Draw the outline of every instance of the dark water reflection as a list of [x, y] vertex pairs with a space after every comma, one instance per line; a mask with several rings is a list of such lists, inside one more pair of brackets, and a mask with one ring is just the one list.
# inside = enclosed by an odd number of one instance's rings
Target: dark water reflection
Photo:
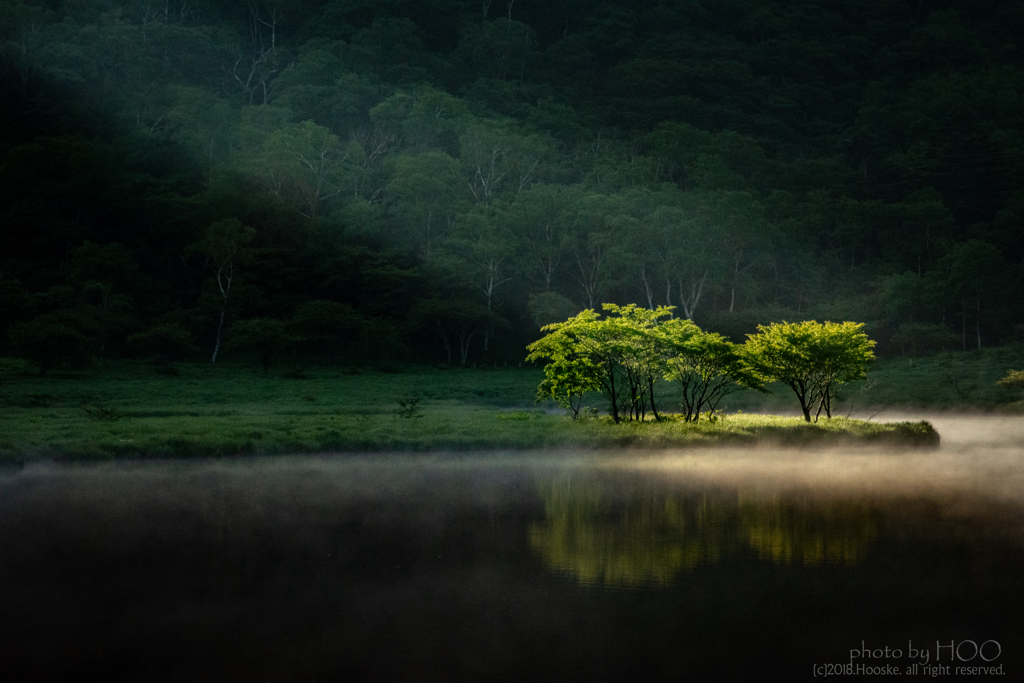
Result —
[[[847, 662], [854, 647], [929, 646], [934, 664], [936, 642], [998, 640], [1007, 681], [1022, 675], [1023, 505], [973, 488], [937, 487], [900, 493], [864, 482], [887, 482], [885, 471], [913, 468], [916, 456], [881, 455], [882, 461], [849, 459], [860, 478], [851, 486], [841, 477], [788, 484], [740, 465], [744, 457], [766, 462], [806, 458], [801, 471], [814, 471], [817, 456], [767, 453], [690, 455], [691, 460], [556, 456], [318, 458], [74, 467], [32, 467], [0, 479], [0, 588], [4, 596], [0, 651], [12, 680], [318, 680], [750, 680], [811, 678], [813, 664]], [[908, 657], [883, 663], [910, 666]]]
[[841, 500], [817, 501], [803, 497], [762, 496], [754, 492], [651, 487], [643, 482], [624, 483], [621, 476], [601, 479], [590, 473], [576, 473], [542, 481], [538, 487], [545, 504], [546, 520], [530, 525], [530, 544], [550, 570], [567, 575], [582, 584], [624, 588], [672, 585], [684, 570], [750, 556], [775, 564], [852, 565], [863, 557], [876, 532], [875, 512], [865, 504]]

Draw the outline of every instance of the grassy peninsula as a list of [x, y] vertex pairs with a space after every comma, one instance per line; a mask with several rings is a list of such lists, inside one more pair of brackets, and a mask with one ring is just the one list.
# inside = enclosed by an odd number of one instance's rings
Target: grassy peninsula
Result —
[[[334, 368], [298, 371], [274, 370], [267, 374], [248, 366], [181, 364], [171, 370], [144, 363], [121, 362], [83, 372], [25, 373], [8, 376], [0, 387], [0, 458], [4, 461], [52, 459], [99, 459], [145, 457], [199, 457], [289, 453], [559, 448], [654, 448], [724, 444], [818, 444], [848, 442], [891, 443], [909, 446], [937, 446], [939, 436], [925, 423], [884, 423], [835, 418], [808, 425], [800, 418], [729, 412], [715, 421], [690, 424], [673, 419], [617, 424], [604, 417], [572, 422], [551, 404], [535, 404], [534, 397], [543, 372], [534, 368], [445, 369], [420, 366], [379, 370]], [[729, 409], [757, 410], [757, 396], [736, 396]], [[667, 395], [664, 409], [672, 411], [671, 395]]]

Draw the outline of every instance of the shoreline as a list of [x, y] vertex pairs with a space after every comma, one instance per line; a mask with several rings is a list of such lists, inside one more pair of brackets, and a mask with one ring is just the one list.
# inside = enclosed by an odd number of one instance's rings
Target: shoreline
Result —
[[20, 435], [8, 435], [0, 446], [0, 461], [9, 463], [51, 460], [58, 462], [125, 460], [215, 458], [325, 454], [356, 454], [515, 451], [562, 450], [609, 450], [643, 452], [740, 447], [756, 449], [846, 447], [863, 448], [938, 449], [942, 437], [929, 422], [870, 422], [839, 417], [808, 424], [802, 418], [759, 414], [727, 415], [713, 422], [688, 423], [670, 420], [613, 424], [602, 418], [576, 421], [539, 413], [466, 410], [463, 419], [452, 418], [452, 411], [428, 411], [418, 419], [405, 419], [391, 415], [363, 416], [314, 415], [276, 425], [264, 420], [232, 416], [123, 418], [115, 421], [77, 421], [82, 429], [72, 436], [42, 440], [29, 428]]

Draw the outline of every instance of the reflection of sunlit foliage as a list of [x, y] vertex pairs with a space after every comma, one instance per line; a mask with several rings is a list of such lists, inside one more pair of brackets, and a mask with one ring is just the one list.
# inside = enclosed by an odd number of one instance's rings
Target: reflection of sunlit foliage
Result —
[[593, 478], [564, 478], [540, 484], [540, 492], [546, 503], [546, 520], [531, 526], [529, 536], [531, 545], [551, 570], [571, 576], [581, 583], [627, 588], [645, 585], [668, 585], [685, 569], [717, 563], [724, 557], [740, 555], [749, 547], [762, 559], [778, 564], [854, 564], [861, 559], [876, 530], [869, 509], [847, 502], [807, 503], [775, 498], [765, 499], [741, 495], [738, 499], [719, 495], [670, 493], [644, 489], [625, 497], [614, 496], [610, 488]]
[[581, 583], [628, 587], [646, 584], [667, 585], [681, 569], [717, 561], [721, 553], [719, 544], [726, 534], [708, 532], [718, 525], [717, 507], [702, 499], [688, 500], [675, 496], [658, 496], [649, 491], [618, 504], [611, 504], [596, 482], [564, 479], [541, 485], [541, 492], [546, 501], [547, 517], [544, 523], [532, 525], [530, 532], [530, 543], [550, 568], [577, 578]]
[[741, 497], [739, 506], [740, 518], [749, 544], [763, 558], [776, 563], [831, 564], [855, 564], [861, 559], [869, 543], [875, 534], [875, 526], [867, 508], [849, 503], [840, 503], [827, 506], [802, 506], [792, 501], [775, 500], [770, 503]]

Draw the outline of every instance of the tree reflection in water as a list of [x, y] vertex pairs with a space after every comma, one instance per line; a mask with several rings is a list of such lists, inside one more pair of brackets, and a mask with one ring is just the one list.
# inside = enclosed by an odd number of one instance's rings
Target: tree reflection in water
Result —
[[621, 588], [671, 585], [685, 569], [715, 564], [731, 558], [751, 556], [777, 564], [801, 563], [807, 565], [856, 564], [863, 556], [877, 529], [871, 509], [864, 505], [842, 500], [808, 500], [759, 495], [753, 492], [702, 491], [694, 492], [625, 487], [634, 492], [628, 497], [620, 496], [611, 484], [591, 475], [564, 476], [540, 483], [539, 488], [546, 507], [546, 520], [532, 524], [528, 532], [531, 546], [550, 570], [569, 576], [582, 584]]
[[801, 563], [811, 565], [834, 564], [856, 564], [863, 556], [877, 529], [870, 508], [848, 501], [811, 502], [782, 499], [762, 500], [740, 493], [738, 508], [740, 521], [748, 543], [762, 558], [778, 564]]

